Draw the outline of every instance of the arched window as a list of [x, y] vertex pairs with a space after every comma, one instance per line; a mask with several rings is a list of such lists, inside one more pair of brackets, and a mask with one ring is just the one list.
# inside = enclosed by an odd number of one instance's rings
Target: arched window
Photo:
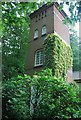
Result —
[[37, 39], [38, 37], [38, 30], [36, 28], [34, 35], [34, 39]]
[[35, 53], [35, 66], [38, 66], [43, 65], [43, 50], [41, 48], [39, 51], [38, 49]]
[[45, 24], [42, 28], [42, 35], [45, 35], [47, 31], [46, 26]]

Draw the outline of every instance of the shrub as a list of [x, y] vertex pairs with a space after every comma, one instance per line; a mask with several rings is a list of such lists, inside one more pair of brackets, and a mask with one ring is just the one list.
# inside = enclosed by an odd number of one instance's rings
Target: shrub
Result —
[[34, 87], [33, 95], [35, 95], [31, 98], [34, 98], [34, 103], [33, 108], [34, 110], [33, 117], [42, 118], [42, 117], [45, 118], [49, 118], [50, 116], [51, 120], [53, 118], [75, 118], [80, 117], [79, 114], [80, 116], [79, 107], [79, 99], [77, 95], [78, 91], [78, 89], [76, 85], [71, 83], [70, 85], [70, 83], [66, 83], [63, 79], [57, 78], [52, 75], [52, 70], [48, 69], [45, 70], [41, 72], [36, 75], [33, 76], [32, 83]]
[[61, 78], [56, 78], [56, 77], [52, 75], [52, 71], [51, 69], [47, 69], [45, 70], [40, 71], [42, 72], [37, 73], [31, 78], [28, 76], [23, 76], [25, 77], [19, 76], [17, 77], [19, 78], [13, 78], [5, 83], [3, 86], [3, 119], [12, 120], [28, 120], [32, 119], [32, 120], [36, 118], [39, 119], [44, 118], [42, 119], [48, 118], [52, 119], [53, 118], [63, 118], [76, 118], [81, 117], [81, 109], [79, 103], [80, 103], [79, 99], [77, 95], [79, 90], [78, 91], [78, 87], [74, 84], [70, 83], [72, 84], [67, 83]]
[[30, 94], [30, 93], [29, 79], [31, 79], [27, 76], [21, 77], [23, 76], [19, 76], [15, 78], [13, 78], [9, 80], [3, 84], [3, 119], [6, 120], [6, 119], [11, 120], [17, 119], [18, 120], [27, 120], [28, 117], [29, 119], [29, 110]]

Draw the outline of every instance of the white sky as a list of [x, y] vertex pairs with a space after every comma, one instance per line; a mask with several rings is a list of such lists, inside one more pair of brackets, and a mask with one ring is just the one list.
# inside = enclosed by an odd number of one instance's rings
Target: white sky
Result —
[[[79, 22], [75, 24], [77, 25], [74, 26], [74, 28], [77, 32], [78, 37], [79, 35]], [[66, 5], [64, 5], [64, 10], [67, 15], [70, 15], [68, 8], [68, 6]]]

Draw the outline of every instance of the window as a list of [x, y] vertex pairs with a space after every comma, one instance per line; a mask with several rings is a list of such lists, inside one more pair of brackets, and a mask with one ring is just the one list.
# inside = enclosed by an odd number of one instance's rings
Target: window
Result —
[[43, 26], [42, 29], [42, 35], [45, 35], [46, 33], [46, 26]]
[[37, 50], [35, 53], [35, 66], [38, 66], [43, 65], [43, 50]]
[[37, 39], [38, 37], [38, 30], [36, 28], [34, 35], [34, 39]]

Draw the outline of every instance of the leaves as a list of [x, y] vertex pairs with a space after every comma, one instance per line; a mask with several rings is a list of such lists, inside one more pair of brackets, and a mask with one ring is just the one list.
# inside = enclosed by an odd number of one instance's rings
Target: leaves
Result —
[[[36, 77], [34, 77], [33, 86], [35, 86], [35, 88], [33, 92], [34, 97], [33, 95], [32, 101], [34, 98], [35, 102], [34, 103], [35, 105], [33, 109], [34, 109], [33, 116], [34, 118], [38, 118], [39, 116], [44, 118], [48, 118], [49, 117], [50, 119], [54, 117], [55, 118], [68, 118], [75, 117], [73, 118], [79, 117], [79, 110], [77, 106], [78, 102], [79, 104], [79, 98], [78, 100], [77, 95], [76, 89], [79, 89], [77, 87], [75, 90], [75, 86], [74, 85], [66, 84], [64, 80], [59, 78], [57, 79], [56, 77], [52, 76], [52, 69], [50, 72], [50, 69], [45, 69], [47, 70], [44, 70], [39, 73], [38, 73]], [[45, 75], [48, 73], [50, 75]]]
[[[81, 109], [79, 104], [79, 100], [77, 96], [77, 93], [74, 86], [65, 83], [63, 79], [58, 78], [58, 79], [52, 75], [53, 70], [48, 69], [36, 74], [32, 78], [29, 76], [24, 75], [24, 69], [25, 57], [27, 49], [27, 44], [29, 33], [29, 29], [30, 22], [29, 15], [40, 6], [38, 3], [28, 2], [23, 2], [19, 3], [13, 2], [3, 2], [2, 5], [2, 22], [0, 21], [1, 30], [0, 33], [2, 39], [3, 51], [3, 80], [6, 80], [5, 82], [3, 81], [3, 119], [7, 120], [10, 119], [26, 120], [32, 118], [32, 119], [38, 117], [49, 118], [47, 117], [56, 118], [66, 118], [75, 117], [73, 118], [81, 117]], [[50, 41], [52, 41], [51, 48], [53, 49], [54, 44], [56, 46], [55, 47], [54, 51], [51, 51], [52, 54], [56, 53], [56, 61], [53, 65], [54, 55], [53, 57], [50, 53], [50, 62], [53, 66], [57, 64], [57, 68], [55, 72], [60, 75], [59, 71], [62, 72], [64, 71], [62, 70], [66, 70], [69, 65], [67, 66], [62, 65], [62, 60], [64, 62], [65, 62], [63, 56], [61, 62], [61, 58], [60, 60], [61, 55], [59, 54], [62, 49], [61, 48], [65, 49], [64, 46], [59, 46], [60, 43], [57, 38], [53, 44], [53, 41], [52, 36], [50, 36]], [[70, 10], [73, 16], [72, 10], [75, 8], [73, 6]], [[59, 58], [60, 64], [59, 66], [57, 59]], [[31, 115], [31, 108], [34, 110]], [[63, 6], [63, 4], [62, 3], [61, 6], [61, 10]], [[49, 49], [47, 45], [48, 52], [49, 54]], [[76, 17], [72, 16], [74, 17], [70, 16], [74, 19]], [[65, 19], [69, 21], [70, 22], [68, 18]], [[41, 5], [45, 3], [40, 3]], [[50, 45], [50, 42], [47, 43]], [[65, 54], [63, 51], [63, 55]]]
[[78, 37], [76, 31], [71, 30], [70, 39], [71, 46], [73, 54], [73, 71], [76, 71], [80, 70], [79, 65], [80, 67], [79, 62], [79, 50]]
[[[28, 119], [29, 115], [29, 107], [28, 107], [30, 103], [29, 104], [30, 94], [30, 90], [29, 92], [30, 88], [29, 81], [29, 76], [20, 76], [22, 77], [17, 77], [16, 79], [16, 77], [11, 79], [4, 83], [3, 88], [3, 104], [4, 102], [3, 107], [3, 117], [5, 120], [7, 115], [8, 119], [14, 119], [12, 118], [21, 120], [23, 119], [24, 120]], [[15, 113], [15, 117], [14, 115]]]
[[[49, 36], [48, 34], [44, 41], [44, 45], [45, 59], [45, 67], [47, 68], [51, 68], [54, 75], [58, 77], [64, 77], [64, 79], [65, 79], [67, 71], [72, 67], [72, 53], [71, 48], [64, 43], [59, 37], [53, 34], [50, 34]], [[50, 53], [51, 51], [51, 55]]]
[[[3, 88], [3, 117], [5, 120], [7, 115], [8, 119], [12, 119], [13, 117], [14, 119], [23, 120], [30, 119], [31, 116], [32, 120], [34, 118], [48, 118], [49, 116], [50, 120], [52, 118], [72, 118], [70, 117], [76, 118], [80, 116], [80, 108], [81, 110], [79, 103], [80, 103], [79, 99], [77, 95], [78, 95], [77, 90], [78, 92], [78, 87], [74, 84], [67, 84], [62, 78], [58, 78], [52, 75], [52, 70], [50, 69], [45, 69], [40, 72], [35, 74], [32, 78], [29, 76], [19, 76], [11, 79], [4, 83]], [[14, 117], [14, 113], [15, 115], [15, 119]]]
[[18, 75], [19, 73], [19, 75], [23, 75], [24, 73], [24, 69], [27, 50], [27, 43], [29, 35], [29, 25], [30, 23], [29, 14], [35, 10], [36, 8], [37, 10], [37, 5], [36, 3], [26, 2], [25, 3], [23, 2], [18, 3], [12, 2], [3, 2], [2, 5], [2, 21], [4, 29], [3, 30], [4, 33], [2, 39], [3, 50], [2, 54], [3, 60], [3, 80], [7, 80], [14, 76], [14, 77]]

